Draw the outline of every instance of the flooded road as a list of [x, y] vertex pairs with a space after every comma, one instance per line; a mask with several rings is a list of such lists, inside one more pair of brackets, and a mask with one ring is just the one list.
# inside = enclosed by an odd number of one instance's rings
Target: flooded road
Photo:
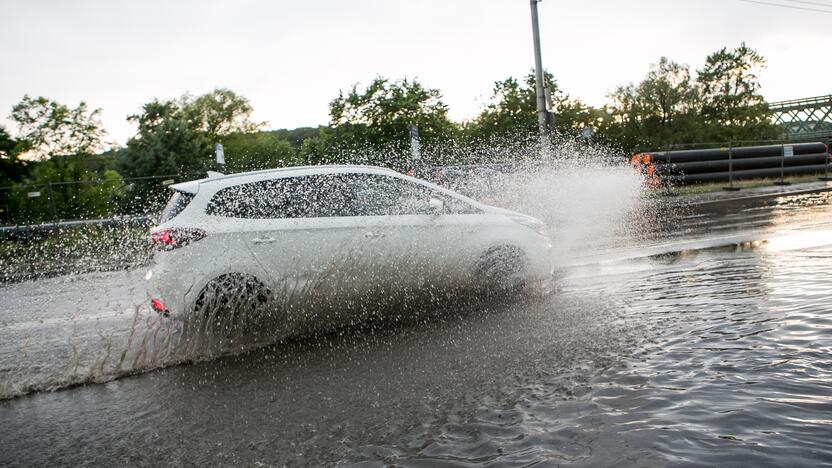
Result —
[[2, 286], [0, 330], [0, 379], [5, 397], [43, 388], [73, 386], [50, 392], [31, 393], [0, 402], [0, 465], [71, 465], [158, 464], [270, 466], [336, 464], [446, 466], [487, 463], [592, 466], [730, 465], [813, 466], [832, 463], [832, 197], [827, 193], [656, 211], [628, 236], [611, 239], [583, 238], [558, 271], [555, 294], [537, 298], [441, 305], [426, 315], [394, 323], [379, 322], [323, 336], [289, 340], [239, 355], [174, 365], [166, 356], [166, 323], [134, 307], [143, 300], [140, 271], [80, 275]]

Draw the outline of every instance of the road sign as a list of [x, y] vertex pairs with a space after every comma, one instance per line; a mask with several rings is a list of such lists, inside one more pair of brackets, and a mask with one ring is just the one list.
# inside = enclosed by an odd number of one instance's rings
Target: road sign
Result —
[[224, 150], [223, 145], [219, 143], [216, 143], [215, 146], [216, 160], [218, 165], [225, 165]]
[[410, 132], [411, 154], [412, 160], [416, 161], [421, 159], [420, 148], [419, 134], [418, 127], [411, 124], [409, 128]]

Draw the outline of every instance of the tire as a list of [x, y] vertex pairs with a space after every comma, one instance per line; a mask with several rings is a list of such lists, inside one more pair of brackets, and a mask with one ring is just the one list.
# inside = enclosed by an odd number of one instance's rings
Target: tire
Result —
[[206, 336], [221, 340], [228, 339], [237, 341], [258, 331], [258, 326], [269, 313], [271, 304], [271, 293], [261, 282], [251, 275], [237, 274], [227, 274], [211, 280], [203, 289], [194, 304], [193, 317], [200, 322], [199, 330]]
[[489, 248], [480, 258], [475, 267], [475, 276], [479, 285], [487, 290], [498, 292], [518, 291], [524, 287], [527, 267], [527, 262], [525, 254], [519, 247], [510, 245], [502, 245]]

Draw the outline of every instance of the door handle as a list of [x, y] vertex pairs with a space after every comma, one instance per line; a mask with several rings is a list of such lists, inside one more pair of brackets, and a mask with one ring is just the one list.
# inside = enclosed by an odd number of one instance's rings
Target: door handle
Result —
[[383, 233], [365, 232], [364, 237], [367, 238], [381, 238], [386, 236], [387, 235]]
[[274, 242], [278, 239], [272, 238], [256, 238], [251, 241], [255, 244], [269, 244]]

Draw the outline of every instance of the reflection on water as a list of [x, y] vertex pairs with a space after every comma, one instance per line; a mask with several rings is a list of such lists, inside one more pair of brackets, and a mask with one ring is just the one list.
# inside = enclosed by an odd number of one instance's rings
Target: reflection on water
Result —
[[[627, 284], [629, 301], [624, 313], [651, 331], [652, 337], [619, 367], [602, 372], [591, 382], [598, 390], [594, 411], [602, 418], [614, 414], [609, 430], [650, 433], [658, 450], [674, 462], [753, 465], [812, 464], [832, 456], [828, 442], [832, 421], [832, 364], [828, 354], [832, 347], [832, 320], [827, 313], [832, 307], [832, 293], [829, 288], [832, 272], [832, 237], [827, 236], [821, 246], [800, 250], [779, 250], [711, 251], [677, 259]], [[604, 289], [604, 280], [593, 285]], [[798, 239], [788, 239], [793, 247]]]
[[804, 249], [828, 244], [832, 238], [832, 230], [818, 230], [820, 231], [800, 232], [778, 232], [778, 236], [772, 238], [767, 241], [766, 245], [766, 249], [773, 252], [791, 250]]

